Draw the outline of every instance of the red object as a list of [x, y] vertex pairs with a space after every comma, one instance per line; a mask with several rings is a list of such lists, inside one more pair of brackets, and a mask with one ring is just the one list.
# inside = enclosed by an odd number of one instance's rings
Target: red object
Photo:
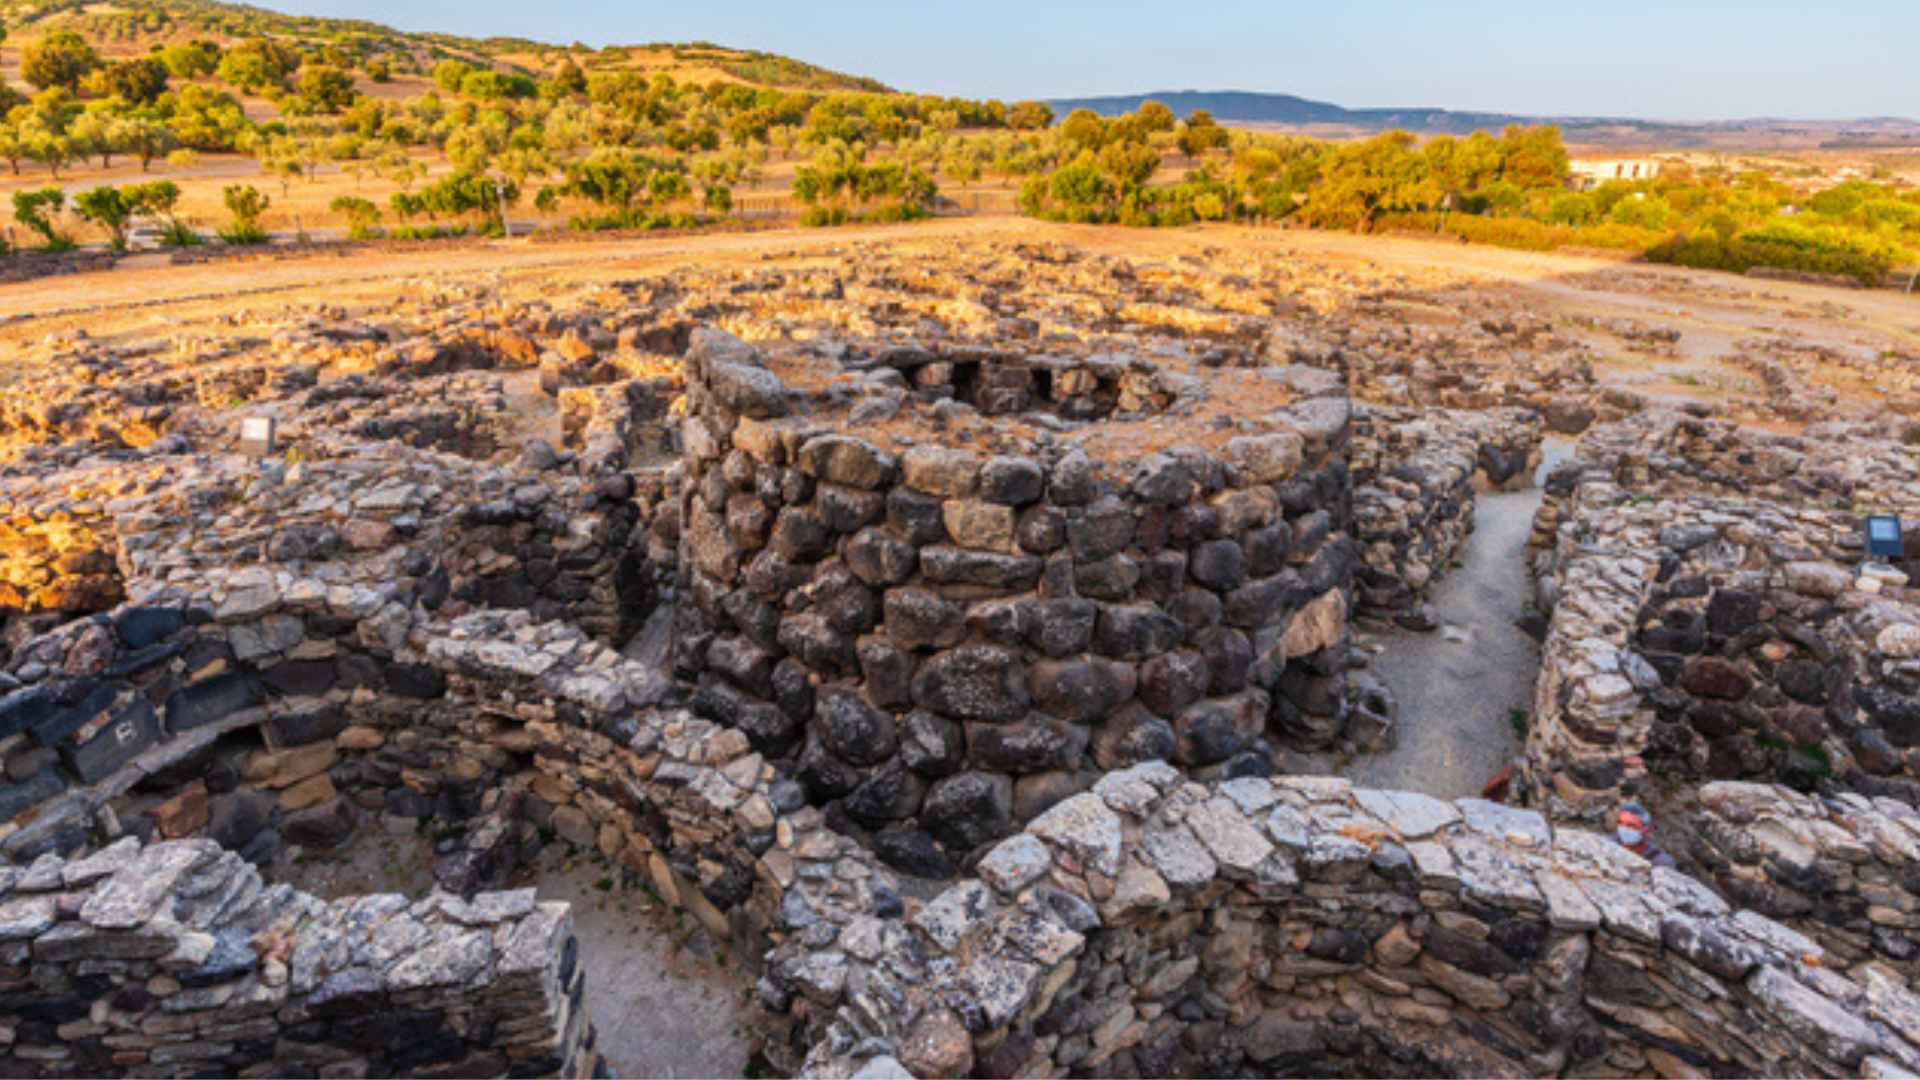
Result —
[[1513, 766], [1509, 764], [1497, 772], [1487, 783], [1483, 789], [1482, 797], [1494, 801], [1504, 802], [1511, 784]]

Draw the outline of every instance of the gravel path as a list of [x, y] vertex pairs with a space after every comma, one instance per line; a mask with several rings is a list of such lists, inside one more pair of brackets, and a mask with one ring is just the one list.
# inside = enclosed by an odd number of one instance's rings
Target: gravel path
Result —
[[691, 915], [669, 914], [643, 890], [621, 884], [617, 875], [584, 858], [564, 859], [542, 854], [536, 882], [539, 898], [570, 901], [586, 977], [587, 1000], [597, 1030], [599, 1050], [608, 1058], [613, 1075], [623, 1077], [742, 1077], [755, 1050], [747, 1025], [745, 995], [751, 984], [743, 959], [711, 944]]
[[[1375, 631], [1366, 636], [1384, 647], [1369, 668], [1394, 694], [1399, 706], [1397, 745], [1387, 752], [1338, 762], [1323, 755], [1291, 766], [1315, 765], [1369, 787], [1412, 790], [1444, 798], [1480, 795], [1487, 781], [1510, 761], [1520, 744], [1512, 719], [1513, 711], [1530, 712], [1539, 659], [1538, 644], [1515, 625], [1533, 595], [1524, 550], [1543, 493], [1537, 485], [1521, 491], [1480, 495], [1476, 501], [1475, 526], [1463, 553], [1463, 564], [1446, 572], [1429, 595], [1442, 627], [1426, 634], [1395, 629]], [[1549, 440], [1543, 449], [1544, 470], [1571, 454], [1572, 445], [1560, 440]]]

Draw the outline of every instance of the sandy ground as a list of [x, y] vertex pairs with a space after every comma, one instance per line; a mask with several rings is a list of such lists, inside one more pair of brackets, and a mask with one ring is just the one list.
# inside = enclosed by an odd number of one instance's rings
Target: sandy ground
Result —
[[[414, 284], [484, 279], [538, 290], [547, 283], [580, 285], [697, 263], [761, 267], [769, 260], [809, 259], [829, 264], [857, 256], [857, 245], [881, 241], [904, 251], [935, 251], [959, 239], [1066, 243], [1096, 252], [1162, 258], [1207, 258], [1228, 249], [1292, 257], [1332, 275], [1353, 274], [1403, 283], [1358, 297], [1329, 289], [1331, 302], [1364, 302], [1375, 326], [1383, 315], [1442, 335], [1496, 310], [1548, 317], [1555, 335], [1587, 346], [1600, 383], [1673, 404], [1712, 398], [1753, 404], [1747, 419], [1768, 418], [1767, 389], [1748, 365], [1744, 343], [1778, 339], [1857, 353], [1920, 355], [1920, 295], [1756, 279], [1640, 263], [1602, 255], [1527, 252], [1406, 237], [1221, 226], [1168, 231], [1060, 225], [983, 213], [904, 225], [871, 225], [828, 230], [784, 228], [604, 239], [466, 241], [384, 250], [340, 248], [305, 254], [259, 255], [176, 268], [154, 253], [129, 256], [116, 269], [0, 286], [0, 349], [76, 328], [98, 336], [166, 327], [214, 333], [235, 314], [256, 311], [270, 317], [291, 303], [375, 304]], [[1833, 393], [1850, 411], [1867, 412], [1903, 391], [1864, 384], [1859, 370], [1795, 358], [1795, 373], [1816, 391]], [[1621, 328], [1663, 328], [1679, 335], [1670, 345], [1648, 345]]]
[[[713, 942], [692, 916], [667, 907], [648, 889], [594, 857], [566, 853], [554, 844], [514, 884], [536, 886], [539, 898], [570, 903], [600, 1048], [616, 1077], [738, 1077], [747, 1073], [757, 1045], [747, 1034], [746, 1007], [753, 980], [741, 958]], [[284, 852], [266, 875], [327, 899], [394, 891], [417, 899], [433, 889], [431, 837], [414, 831], [409, 822], [390, 830], [373, 821], [342, 852]]]
[[740, 1077], [748, 1072], [755, 1045], [747, 1033], [746, 1002], [753, 983], [743, 958], [713, 944], [691, 915], [668, 910], [650, 891], [587, 858], [543, 854], [534, 879], [541, 898], [570, 901], [601, 1052], [607, 1057], [613, 1075], [623, 1077]]
[[1835, 334], [1876, 331], [1920, 347], [1920, 295], [1771, 281], [1624, 261], [1606, 256], [1527, 252], [1406, 237], [1222, 226], [1167, 231], [1064, 225], [981, 214], [905, 225], [859, 226], [830, 230], [787, 229], [601, 240], [471, 242], [399, 252], [359, 251], [288, 258], [225, 260], [153, 274], [107, 271], [0, 286], [0, 318], [46, 317], [132, 304], [215, 298], [224, 304], [252, 293], [321, 287], [344, 298], [356, 293], [378, 295], [381, 283], [421, 274], [488, 272], [514, 277], [564, 271], [575, 280], [694, 260], [807, 252], [825, 253], [855, 242], [883, 239], [908, 246], [959, 237], [1064, 242], [1110, 253], [1165, 256], [1198, 255], [1222, 246], [1298, 255], [1334, 267], [1364, 267], [1425, 274], [1440, 270], [1470, 289], [1517, 289], [1530, 304], [1559, 314], [1631, 318], [1681, 329], [1683, 350], [1692, 334], [1704, 335], [1696, 352], [1711, 349], [1713, 332], [1738, 334], [1787, 323], [1828, 326]]

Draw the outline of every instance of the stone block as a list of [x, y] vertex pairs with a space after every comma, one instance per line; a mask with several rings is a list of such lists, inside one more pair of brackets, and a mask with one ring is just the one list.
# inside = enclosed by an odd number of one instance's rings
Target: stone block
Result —
[[104, 778], [130, 762], [161, 737], [160, 725], [154, 709], [144, 698], [136, 698], [133, 703], [109, 716], [105, 724], [84, 742], [63, 741], [59, 747], [62, 759], [84, 783], [92, 783]]

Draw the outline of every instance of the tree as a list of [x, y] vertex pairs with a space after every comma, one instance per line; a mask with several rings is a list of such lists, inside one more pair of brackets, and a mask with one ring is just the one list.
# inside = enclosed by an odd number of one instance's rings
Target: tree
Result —
[[66, 136], [37, 128], [23, 129], [22, 142], [25, 156], [46, 166], [53, 177], [58, 180], [61, 169], [74, 158], [73, 142]]
[[1189, 157], [1198, 157], [1210, 150], [1228, 145], [1229, 133], [1217, 124], [1207, 110], [1196, 110], [1180, 129], [1176, 142], [1181, 152]]
[[503, 123], [476, 122], [458, 127], [448, 137], [443, 148], [448, 160], [458, 169], [470, 172], [484, 172], [506, 145], [508, 132]]
[[16, 220], [41, 235], [47, 250], [65, 250], [72, 246], [71, 240], [57, 230], [54, 217], [65, 205], [65, 193], [56, 186], [33, 191], [16, 191], [13, 195], [14, 215]]
[[[1171, 109], [1161, 102], [1149, 100], [1143, 102], [1136, 112], [1141, 129], [1147, 132], [1172, 131], [1176, 129], [1177, 121]], [[1195, 113], [1196, 117], [1205, 115], [1211, 123], [1210, 114], [1200, 111]]]
[[0, 123], [0, 156], [7, 160], [15, 176], [20, 175], [20, 163], [22, 158], [27, 156], [25, 146], [16, 127], [10, 123]]
[[221, 62], [221, 51], [218, 45], [208, 40], [196, 39], [191, 41], [174, 43], [160, 48], [155, 55], [172, 76], [183, 79], [203, 78], [213, 74]]
[[181, 194], [180, 188], [173, 181], [161, 179], [124, 186], [121, 191], [136, 215], [163, 215], [173, 222], [173, 213]]
[[70, 142], [73, 154], [78, 157], [98, 154], [103, 169], [111, 167], [111, 156], [120, 149], [115, 137], [120, 133], [114, 130], [114, 118], [108, 110], [95, 107], [91, 107], [74, 119], [67, 128], [66, 135]]
[[432, 72], [433, 81], [443, 90], [451, 94], [458, 94], [467, 75], [477, 70], [474, 66], [458, 60], [449, 59], [441, 62], [435, 66]]
[[1564, 192], [1555, 196], [1550, 205], [1545, 219], [1552, 223], [1576, 226], [1584, 225], [1591, 221], [1595, 215], [1593, 200], [1585, 194]]
[[1505, 128], [1499, 141], [1501, 160], [1501, 177], [1523, 188], [1563, 187], [1568, 174], [1568, 156], [1557, 127], [1550, 125], [1510, 125]]
[[551, 94], [557, 98], [585, 94], [587, 86], [585, 77], [581, 68], [569, 57], [561, 63], [543, 89], [550, 88]]
[[1107, 141], [1108, 133], [1106, 121], [1091, 110], [1083, 108], [1074, 110], [1062, 123], [1060, 129], [1061, 138], [1078, 150], [1097, 150]]
[[262, 38], [251, 38], [226, 51], [218, 65], [218, 74], [223, 81], [250, 92], [272, 87], [285, 87], [288, 76], [300, 66], [300, 56], [287, 46]]
[[100, 60], [90, 45], [77, 33], [67, 30], [53, 32], [24, 47], [21, 58], [21, 76], [28, 83], [41, 90], [58, 87], [77, 92], [81, 80], [100, 65]]
[[1098, 155], [1099, 166], [1116, 179], [1123, 189], [1138, 188], [1149, 180], [1160, 164], [1160, 153], [1147, 144], [1135, 142], [1115, 142], [1102, 149]]
[[369, 200], [355, 196], [343, 195], [335, 199], [331, 205], [332, 210], [345, 216], [348, 220], [348, 238], [355, 240], [371, 239], [380, 235], [379, 225], [381, 214], [377, 206]]
[[114, 250], [124, 250], [126, 245], [126, 227], [133, 210], [120, 190], [103, 184], [80, 194], [74, 198], [74, 208], [82, 219], [100, 226], [108, 232]]
[[1326, 166], [1320, 181], [1310, 193], [1306, 211], [1313, 224], [1332, 227], [1350, 227], [1358, 231], [1369, 231], [1382, 213], [1423, 209], [1435, 204], [1441, 194], [1423, 159], [1412, 151], [1414, 136], [1396, 129], [1364, 141], [1340, 146]]
[[340, 68], [315, 64], [301, 69], [295, 94], [308, 113], [337, 114], [352, 106], [358, 96], [351, 75]]
[[584, 198], [598, 205], [614, 209], [617, 220], [632, 221], [635, 204], [650, 205], [657, 186], [653, 177], [671, 169], [669, 162], [643, 154], [629, 154], [602, 147], [583, 160], [565, 164], [565, 183], [544, 189], [540, 198], [550, 206], [558, 195]]
[[456, 89], [461, 95], [486, 100], [514, 98], [531, 98], [537, 94], [537, 86], [531, 78], [524, 75], [504, 73], [488, 69], [475, 69], [467, 72]]
[[[423, 189], [417, 197], [417, 205], [432, 214], [443, 213], [455, 216], [468, 213], [478, 213], [482, 218], [484, 229], [505, 232], [503, 205], [518, 202], [520, 192], [517, 186], [472, 172], [460, 171], [446, 176]], [[393, 203], [397, 210], [401, 204], [397, 195]]]
[[1037, 130], [1046, 128], [1053, 123], [1054, 113], [1051, 107], [1040, 101], [1028, 100], [1017, 102], [1009, 107], [1006, 116], [1007, 126], [1017, 130]]
[[85, 81], [93, 92], [118, 98], [132, 105], [143, 105], [153, 102], [166, 90], [169, 71], [162, 61], [151, 58], [109, 63], [94, 72]]
[[223, 201], [234, 222], [229, 228], [220, 232], [221, 237], [229, 243], [242, 244], [265, 243], [269, 236], [260, 225], [260, 219], [271, 204], [269, 198], [250, 185], [228, 185], [223, 190]]

